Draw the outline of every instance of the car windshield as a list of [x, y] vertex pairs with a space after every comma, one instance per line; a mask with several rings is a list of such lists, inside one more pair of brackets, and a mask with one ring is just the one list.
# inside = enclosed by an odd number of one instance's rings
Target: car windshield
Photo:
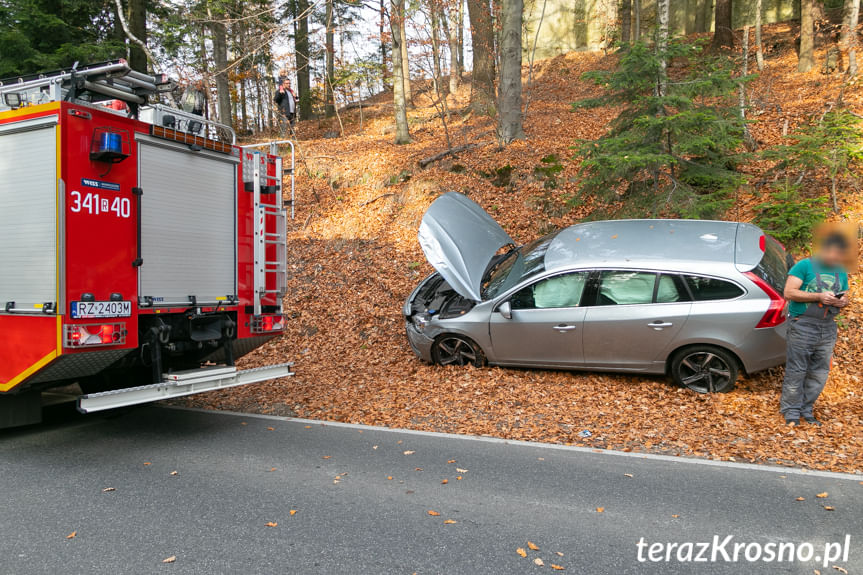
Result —
[[490, 269], [486, 272], [486, 280], [483, 284], [481, 295], [483, 300], [493, 299], [510, 288], [520, 283], [524, 280], [543, 272], [545, 268], [545, 255], [551, 242], [557, 233], [545, 236], [518, 248], [512, 250], [496, 261], [492, 262]]

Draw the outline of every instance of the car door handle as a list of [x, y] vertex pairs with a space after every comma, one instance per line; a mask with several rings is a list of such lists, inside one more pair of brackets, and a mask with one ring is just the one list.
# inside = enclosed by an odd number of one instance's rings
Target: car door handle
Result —
[[655, 321], [646, 325], [656, 330], [660, 330], [667, 327], [672, 327], [674, 323], [668, 322], [659, 321]]
[[568, 331], [575, 330], [577, 326], [573, 325], [569, 325], [561, 324], [553, 327], [553, 329], [554, 329], [562, 333]]

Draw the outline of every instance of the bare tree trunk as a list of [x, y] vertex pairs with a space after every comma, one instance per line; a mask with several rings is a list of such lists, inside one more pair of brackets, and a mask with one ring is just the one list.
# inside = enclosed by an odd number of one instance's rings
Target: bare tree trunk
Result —
[[457, 39], [458, 37], [458, 62], [459, 66], [458, 69], [460, 79], [463, 75], [464, 71], [464, 8], [465, 0], [458, 0], [457, 22], [458, 30]]
[[538, 40], [542, 27], [547, 6], [547, 0], [543, 0], [540, 16], [536, 29], [532, 46], [529, 57], [529, 65], [528, 82], [524, 99], [524, 103], [523, 118], [527, 118], [530, 104], [533, 84], [533, 79], [534, 63]]
[[[128, 24], [130, 32], [143, 43], [147, 44], [147, 19], [146, 0], [128, 0]], [[143, 73], [147, 73], [147, 56], [140, 46], [134, 44], [130, 45], [129, 64], [132, 69]]]
[[309, 31], [308, 22], [310, 9], [308, 0], [297, 0], [297, 11], [295, 31], [295, 53], [297, 73], [297, 106], [300, 118], [304, 120], [310, 119], [312, 115], [311, 82], [309, 59]]
[[734, 38], [732, 24], [732, 0], [716, 0], [715, 9], [715, 26], [713, 39], [711, 45], [711, 50], [718, 50], [725, 47], [730, 48], [734, 48]]
[[212, 37], [217, 97], [219, 122], [228, 126], [232, 126], [232, 107], [227, 68], [227, 35], [224, 23], [215, 19], [212, 10], [208, 7], [209, 27], [211, 31]]
[[659, 71], [658, 88], [657, 92], [660, 97], [665, 97], [667, 92], [668, 79], [667, 74], [667, 57], [669, 26], [669, 6], [670, 0], [657, 0], [656, 6], [657, 10], [657, 51], [659, 55]]
[[[238, 114], [241, 119], [241, 128], [244, 133], [249, 131], [248, 116], [248, 110], [247, 106], [248, 102], [247, 93], [248, 71], [248, 59], [244, 59], [237, 63], [237, 70], [239, 78], [239, 94], [237, 103], [238, 109]], [[246, 20], [240, 20], [232, 27], [235, 33], [234, 40], [234, 53], [242, 55], [246, 53]], [[238, 7], [241, 14], [243, 12], [243, 2], [240, 2]]]
[[522, 57], [522, 30], [524, 5], [522, 0], [501, 0], [501, 21], [500, 74], [498, 101], [499, 108], [498, 135], [499, 141], [505, 145], [516, 139], [524, 139], [522, 108], [522, 84], [521, 79]]
[[475, 112], [484, 113], [493, 112], [495, 89], [494, 37], [492, 24], [490, 4], [484, 0], [467, 0], [472, 37], [473, 67], [472, 78], [471, 107]]
[[389, 72], [387, 60], [387, 47], [385, 39], [385, 15], [386, 11], [385, 6], [385, 0], [380, 0], [380, 9], [379, 32], [380, 46], [381, 68], [381, 75], [383, 87], [385, 90], [387, 87], [387, 81], [389, 77]]
[[[125, 15], [121, 0], [114, 0], [116, 13], [126, 38], [133, 44], [139, 47], [146, 57], [155, 72], [161, 72], [159, 64], [152, 53], [148, 48], [146, 42], [142, 40], [131, 30], [128, 20]], [[169, 100], [174, 101], [174, 99], [169, 91], [168, 96]]]
[[860, 0], [846, 0], [844, 8], [842, 30], [840, 39], [840, 43], [846, 47], [848, 54], [848, 65], [847, 72], [850, 77], [856, 76], [858, 72], [857, 53], [857, 34], [856, 30], [858, 25], [859, 20]]
[[199, 54], [200, 66], [202, 77], [202, 85], [205, 96], [205, 105], [203, 111], [204, 117], [209, 120], [212, 116], [210, 108], [210, 103], [212, 99], [212, 88], [210, 80], [209, 63], [206, 40], [206, 28], [202, 23], [198, 32], [200, 36]]
[[695, 17], [694, 26], [695, 32], [700, 33], [707, 32], [710, 27], [704, 23], [707, 19], [706, 12], [710, 9], [706, 9], [704, 5], [709, 0], [697, 0], [695, 7]]
[[334, 79], [334, 40], [333, 17], [333, 4], [334, 0], [326, 0], [325, 13], [325, 72], [326, 76], [325, 81], [325, 117], [332, 117], [335, 112], [335, 106], [333, 89]]
[[[403, 3], [402, 5], [400, 19], [400, 23], [398, 31], [400, 35], [401, 65], [401, 69], [403, 78], [403, 89], [405, 96], [406, 106], [413, 108], [411, 80], [410, 73], [409, 56], [406, 31], [407, 25], [407, 14]], [[393, 64], [394, 70], [396, 69], [395, 63]]]
[[392, 34], [393, 89], [394, 107], [394, 115], [396, 126], [395, 144], [406, 144], [410, 142], [406, 112], [407, 102], [405, 91], [405, 76], [399, 71], [403, 70], [402, 59], [402, 35], [401, 30], [404, 26], [404, 0], [391, 0], [390, 19], [390, 26]]
[[633, 0], [633, 17], [634, 21], [632, 34], [633, 42], [637, 42], [640, 41], [641, 33], [641, 0]]
[[761, 71], [764, 69], [763, 46], [762, 41], [762, 0], [755, 0], [755, 32], [756, 54], [756, 62], [758, 70]]
[[801, 19], [800, 48], [798, 58], [798, 72], [807, 72], [815, 66], [814, 55], [814, 0], [801, 0]]
[[266, 126], [266, 121], [267, 117], [264, 106], [264, 90], [262, 84], [262, 80], [259, 68], [256, 65], [256, 71], [255, 86], [257, 102], [256, 121], [255, 120], [256, 127], [256, 131], [262, 131]]
[[241, 78], [239, 83], [240, 87], [239, 96], [239, 110], [241, 117], [241, 126], [243, 133], [248, 132], [249, 127], [248, 122], [248, 112], [247, 105], [248, 101], [247, 92], [247, 78]]
[[858, 19], [860, 0], [845, 0], [843, 7], [842, 24], [840, 35], [839, 43], [846, 43], [854, 27], [853, 22]]
[[623, 43], [628, 43], [631, 41], [632, 25], [631, 19], [632, 9], [632, 0], [622, 0], [620, 8], [621, 26], [621, 34], [620, 41]]
[[450, 70], [449, 79], [449, 93], [453, 94], [457, 91], [460, 79], [460, 68], [458, 60], [458, 40], [457, 19], [457, 12], [454, 10], [445, 10], [442, 15], [442, 22], [447, 40], [449, 51], [449, 66]]
[[439, 94], [443, 92], [441, 87], [442, 76], [440, 50], [440, 22], [439, 7], [436, 5], [438, 0], [429, 0], [429, 11], [431, 31], [432, 54], [433, 60], [433, 75], [434, 91]]

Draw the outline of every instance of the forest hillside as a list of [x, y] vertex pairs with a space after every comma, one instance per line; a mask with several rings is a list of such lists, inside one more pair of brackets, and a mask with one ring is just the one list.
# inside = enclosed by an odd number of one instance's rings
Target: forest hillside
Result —
[[[819, 404], [828, 422], [823, 429], [802, 428], [790, 434], [777, 412], [782, 372], [778, 369], [740, 380], [734, 392], [702, 396], [674, 386], [662, 378], [510, 369], [440, 368], [416, 360], [405, 339], [401, 305], [414, 286], [432, 270], [420, 251], [416, 235], [422, 213], [437, 196], [450, 190], [465, 193], [485, 208], [520, 243], [592, 216], [626, 213], [626, 197], [600, 207], [596, 198], [581, 194], [580, 160], [574, 156], [579, 142], [603, 136], [619, 107], [573, 108], [572, 102], [603, 96], [604, 89], [581, 75], [591, 70], [613, 70], [620, 56], [612, 52], [574, 52], [524, 66], [527, 138], [499, 148], [493, 118], [466, 111], [472, 86], [465, 81], [448, 101], [449, 117], [446, 121], [429, 85], [416, 81], [409, 118], [411, 144], [395, 146], [391, 93], [385, 93], [340, 112], [336, 118], [298, 122], [295, 219], [290, 224], [288, 254], [290, 274], [285, 308], [289, 318], [287, 334], [241, 360], [246, 367], [274, 361], [296, 361], [296, 377], [194, 398], [187, 403], [202, 407], [580, 445], [594, 447], [863, 472], [863, 391], [861, 387], [863, 328], [859, 303], [844, 314], [831, 378]], [[808, 73], [797, 73], [794, 24], [782, 23], [764, 27], [765, 67], [746, 85], [746, 111], [754, 152], [736, 168], [746, 177], [720, 218], [749, 221], [759, 217], [782, 177], [763, 152], [788, 142], [784, 135], [817, 121], [840, 103], [853, 114], [863, 114], [863, 87], [839, 73], [823, 74], [820, 65]], [[851, 173], [838, 194], [839, 213], [827, 217], [863, 220], [863, 194]], [[801, 201], [830, 195], [830, 180], [823, 171], [809, 170], [799, 181]], [[671, 62], [669, 75], [685, 73], [686, 62]], [[858, 277], [852, 278], [852, 298], [863, 298]], [[828, 46], [816, 46], [816, 61], [824, 62]], [[446, 149], [463, 151], [426, 162]]]

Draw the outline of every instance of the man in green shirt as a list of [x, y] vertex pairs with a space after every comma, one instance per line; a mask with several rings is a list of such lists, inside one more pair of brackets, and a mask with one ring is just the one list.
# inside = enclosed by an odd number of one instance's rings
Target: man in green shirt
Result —
[[787, 355], [785, 375], [780, 403], [780, 410], [789, 426], [798, 426], [802, 417], [808, 423], [818, 426], [822, 425], [814, 416], [813, 407], [827, 380], [837, 335], [837, 328], [834, 318], [849, 302], [846, 293], [849, 287], [847, 272], [843, 266], [848, 257], [850, 246], [846, 237], [838, 233], [833, 233], [824, 238], [816, 255], [799, 261], [790, 269], [784, 290], [784, 296], [789, 302], [789, 323], [787, 335]]

